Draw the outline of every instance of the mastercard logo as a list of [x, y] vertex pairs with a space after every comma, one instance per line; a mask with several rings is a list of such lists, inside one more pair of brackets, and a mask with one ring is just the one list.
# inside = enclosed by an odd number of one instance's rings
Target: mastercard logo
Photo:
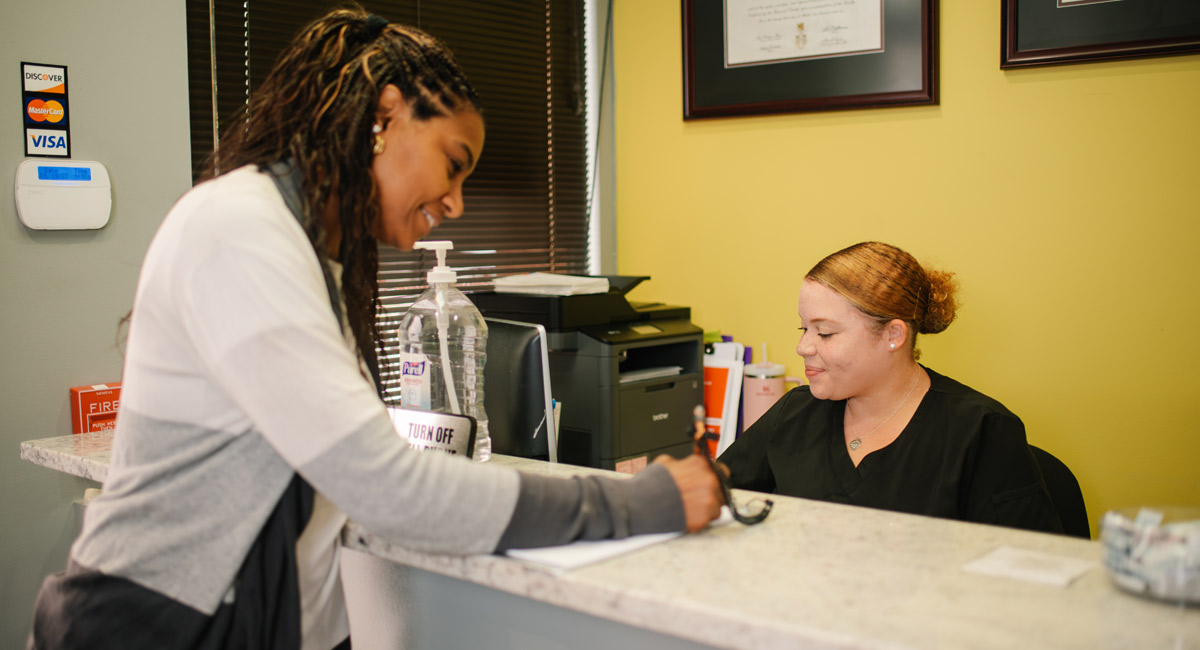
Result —
[[65, 110], [60, 102], [54, 100], [46, 101], [40, 99], [36, 99], [28, 103], [26, 110], [29, 118], [37, 122], [59, 123], [65, 118]]

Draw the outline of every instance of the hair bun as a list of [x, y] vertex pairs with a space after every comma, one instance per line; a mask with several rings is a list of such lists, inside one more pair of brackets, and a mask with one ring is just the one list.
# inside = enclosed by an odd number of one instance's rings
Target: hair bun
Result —
[[374, 41], [388, 24], [386, 19], [374, 14], [370, 14], [365, 21], [365, 33], [367, 41]]
[[926, 334], [934, 334], [944, 331], [955, 318], [958, 305], [955, 294], [957, 290], [957, 283], [952, 272], [925, 270], [930, 292], [924, 316], [919, 325], [919, 333]]

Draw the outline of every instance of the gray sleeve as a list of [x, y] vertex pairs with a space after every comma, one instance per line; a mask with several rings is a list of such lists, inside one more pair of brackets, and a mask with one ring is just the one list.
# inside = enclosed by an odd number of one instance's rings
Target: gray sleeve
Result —
[[353, 520], [390, 542], [418, 551], [452, 555], [486, 553], [491, 551], [510, 520], [518, 495], [520, 482], [518, 473], [512, 469], [476, 463], [440, 452], [411, 450], [397, 435], [391, 420], [382, 413], [310, 461], [296, 469], [314, 488], [335, 504]]
[[684, 531], [686, 523], [682, 500], [677, 487], [666, 468], [660, 465], [651, 465], [630, 480], [599, 476], [580, 476], [563, 479], [521, 473], [516, 508], [494, 551], [499, 552], [512, 548], [526, 548], [558, 545], [580, 540], [619, 538], [640, 534]]

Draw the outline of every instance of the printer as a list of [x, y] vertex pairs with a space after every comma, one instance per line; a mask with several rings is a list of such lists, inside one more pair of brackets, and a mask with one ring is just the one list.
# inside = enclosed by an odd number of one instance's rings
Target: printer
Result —
[[485, 317], [541, 324], [546, 329], [549, 348], [549, 365], [553, 395], [561, 410], [558, 425], [557, 449], [558, 461], [589, 467], [634, 471], [663, 452], [681, 458], [693, 450], [689, 436], [694, 406], [703, 403], [703, 331], [690, 322], [690, 308], [653, 303], [630, 303], [625, 294], [648, 277], [608, 276], [610, 288], [607, 293], [558, 296], [487, 292], [470, 296]]

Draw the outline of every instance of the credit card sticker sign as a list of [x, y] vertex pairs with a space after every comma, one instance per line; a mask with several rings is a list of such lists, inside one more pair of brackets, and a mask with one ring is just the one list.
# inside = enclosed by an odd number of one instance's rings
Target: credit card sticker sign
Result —
[[21, 62], [23, 120], [25, 133], [25, 155], [70, 158], [70, 127], [67, 76], [67, 67], [25, 62]]
[[66, 116], [66, 109], [63, 103], [57, 100], [45, 100], [38, 98], [29, 98], [26, 104], [25, 111], [25, 118], [27, 123], [35, 124], [54, 125], [62, 124]]
[[23, 63], [24, 85], [25, 92], [31, 92], [66, 95], [66, 75], [65, 66], [49, 66], [27, 63]]
[[120, 383], [115, 383], [70, 387], [70, 401], [72, 421], [72, 429], [74, 434], [87, 433], [115, 428], [120, 398]]

